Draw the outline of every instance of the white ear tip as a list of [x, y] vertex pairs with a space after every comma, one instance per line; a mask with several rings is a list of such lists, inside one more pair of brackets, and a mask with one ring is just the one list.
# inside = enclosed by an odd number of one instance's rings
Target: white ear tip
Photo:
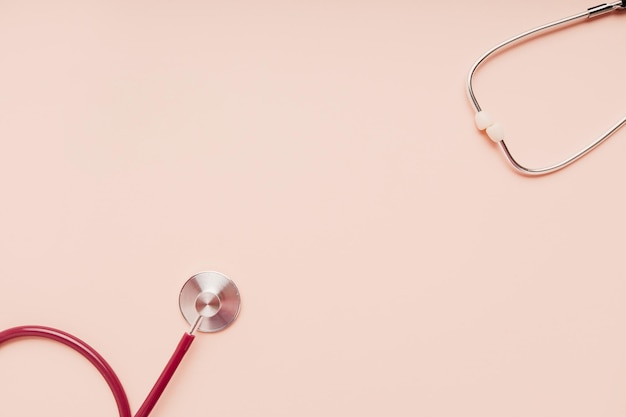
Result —
[[481, 111], [475, 114], [475, 121], [476, 125], [479, 130], [484, 130], [488, 128], [494, 124], [494, 122], [490, 115], [486, 112], [485, 111]]
[[491, 140], [497, 143], [503, 141], [504, 139], [505, 134], [504, 129], [502, 125], [498, 123], [494, 123], [486, 129], [487, 133], [487, 134]]

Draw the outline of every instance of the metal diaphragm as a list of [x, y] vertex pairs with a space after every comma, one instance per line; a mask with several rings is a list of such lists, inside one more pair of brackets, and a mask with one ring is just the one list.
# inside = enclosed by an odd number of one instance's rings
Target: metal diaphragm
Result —
[[196, 325], [195, 329], [201, 332], [215, 332], [225, 329], [235, 320], [238, 315], [240, 307], [240, 294], [234, 282], [221, 273], [212, 271], [198, 273], [190, 278], [184, 285], [180, 292], [179, 301], [181, 313], [190, 325]]

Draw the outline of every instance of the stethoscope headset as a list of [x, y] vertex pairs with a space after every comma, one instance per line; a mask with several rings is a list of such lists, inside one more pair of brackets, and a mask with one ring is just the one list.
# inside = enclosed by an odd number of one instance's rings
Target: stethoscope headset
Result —
[[562, 169], [570, 165], [589, 153], [612, 136], [618, 130], [626, 124], [626, 116], [598, 138], [582, 149], [571, 156], [560, 162], [543, 168], [530, 168], [523, 165], [514, 158], [506, 144], [504, 127], [499, 123], [495, 122], [489, 114], [481, 108], [475, 95], [473, 87], [473, 77], [478, 68], [491, 56], [532, 36], [540, 34], [564, 25], [582, 21], [619, 10], [626, 9], [626, 0], [615, 1], [615, 2], [598, 5], [578, 14], [555, 21], [524, 32], [504, 41], [490, 49], [479, 58], [470, 69], [467, 81], [467, 92], [472, 105], [475, 111], [475, 122], [478, 129], [486, 131], [487, 136], [493, 141], [498, 144], [506, 159], [517, 172], [527, 175], [536, 176], [548, 174]]

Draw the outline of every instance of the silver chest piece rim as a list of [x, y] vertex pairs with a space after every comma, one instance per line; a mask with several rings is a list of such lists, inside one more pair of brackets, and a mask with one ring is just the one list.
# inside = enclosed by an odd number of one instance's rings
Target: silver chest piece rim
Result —
[[182, 314], [192, 328], [191, 334], [195, 330], [202, 332], [215, 332], [225, 329], [237, 318], [240, 308], [240, 296], [237, 286], [226, 276], [218, 272], [211, 271], [199, 273], [191, 277], [182, 287], [179, 298], [179, 305]]

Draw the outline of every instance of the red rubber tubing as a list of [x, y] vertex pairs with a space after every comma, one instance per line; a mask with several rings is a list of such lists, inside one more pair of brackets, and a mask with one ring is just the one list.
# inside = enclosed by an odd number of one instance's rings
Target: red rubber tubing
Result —
[[[0, 345], [11, 340], [26, 337], [38, 337], [52, 340], [68, 346], [86, 358], [101, 374], [107, 383], [116, 401], [120, 417], [132, 417], [130, 407], [126, 393], [119, 379], [112, 368], [98, 352], [82, 340], [68, 333], [53, 328], [41, 326], [21, 326], [8, 329], [0, 332]], [[184, 333], [175, 351], [146, 399], [137, 413], [135, 417], [147, 417], [155, 406], [173, 375], [189, 348], [195, 337], [188, 333]]]
[[136, 417], [147, 417], [155, 406], [176, 370], [189, 348], [195, 337], [188, 333], [184, 333], [176, 349], [167, 364], [140, 408], [135, 416]]

